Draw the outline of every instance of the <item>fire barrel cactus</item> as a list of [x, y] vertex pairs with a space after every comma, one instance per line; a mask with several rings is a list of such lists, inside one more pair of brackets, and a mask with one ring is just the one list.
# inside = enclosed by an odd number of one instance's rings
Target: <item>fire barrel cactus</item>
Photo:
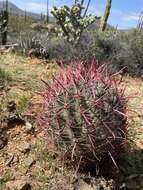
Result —
[[75, 68], [71, 66], [60, 70], [62, 71], [57, 76], [53, 78], [51, 85], [47, 84], [46, 91], [42, 93], [43, 99], [42, 107], [43, 111], [39, 115], [38, 120], [54, 140], [55, 144], [60, 152], [64, 153], [67, 157], [73, 161], [81, 160], [84, 162], [93, 162], [100, 161], [104, 157], [110, 155], [112, 159], [119, 153], [124, 145], [126, 137], [126, 109], [127, 99], [124, 95], [124, 90], [120, 87], [119, 83], [116, 79], [115, 75], [109, 75], [106, 66], [104, 65], [96, 69], [96, 62], [94, 59], [88, 68], [81, 63], [77, 64]]

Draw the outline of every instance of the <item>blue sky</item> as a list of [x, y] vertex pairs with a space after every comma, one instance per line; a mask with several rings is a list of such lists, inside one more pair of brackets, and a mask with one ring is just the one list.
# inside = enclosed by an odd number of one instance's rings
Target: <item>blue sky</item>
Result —
[[[139, 15], [143, 10], [143, 0], [113, 0], [113, 2], [110, 16], [108, 21], [112, 26], [116, 26], [118, 23], [118, 28], [122, 28], [120, 29], [127, 28], [136, 27]], [[46, 8], [46, 1], [48, 0], [12, 0], [10, 1], [14, 3], [18, 6], [23, 9], [27, 9], [25, 10], [30, 11], [41, 13], [39, 12], [45, 12]], [[95, 13], [98, 15], [102, 15], [106, 2], [106, 0], [91, 0], [91, 4], [89, 10], [90, 12]], [[73, 0], [49, 0], [49, 4], [50, 8], [51, 9], [53, 5], [56, 6], [60, 6], [66, 4], [66, 5], [70, 5], [75, 1]]]

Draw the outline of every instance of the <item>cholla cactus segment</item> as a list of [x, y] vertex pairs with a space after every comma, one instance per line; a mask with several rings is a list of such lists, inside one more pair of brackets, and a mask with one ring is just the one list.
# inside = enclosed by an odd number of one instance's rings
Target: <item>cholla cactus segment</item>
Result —
[[88, 163], [98, 161], [110, 154], [113, 157], [118, 154], [121, 150], [126, 138], [126, 106], [127, 100], [119, 84], [114, 77], [109, 75], [105, 65], [97, 68], [94, 60], [90, 67], [86, 68], [81, 62], [74, 68], [70, 66], [66, 69], [62, 69], [59, 75], [53, 78], [51, 85], [47, 85], [47, 89], [42, 93], [43, 99], [42, 105], [43, 109], [38, 115], [38, 120], [44, 128], [53, 139], [57, 147], [61, 152], [66, 154], [66, 156], [72, 160], [80, 160], [81, 156], [84, 162]]

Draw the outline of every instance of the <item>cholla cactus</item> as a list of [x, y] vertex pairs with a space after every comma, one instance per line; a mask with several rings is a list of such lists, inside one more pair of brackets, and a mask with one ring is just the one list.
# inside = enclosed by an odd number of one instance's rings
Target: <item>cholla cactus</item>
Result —
[[[61, 29], [60, 34], [64, 36], [68, 42], [69, 42], [72, 44], [77, 44], [79, 41], [81, 37], [83, 30], [85, 29], [91, 24], [99, 17], [91, 15], [82, 14], [83, 10], [84, 10], [83, 3], [79, 3], [78, 1], [73, 4], [71, 8], [67, 6], [63, 6], [59, 8], [55, 7], [53, 7], [53, 9], [51, 12], [56, 19], [57, 20], [57, 24], [59, 25]], [[87, 8], [85, 11], [87, 12]]]
[[110, 155], [114, 156], [119, 154], [124, 143], [126, 131], [126, 104], [127, 100], [124, 95], [123, 91], [119, 87], [119, 83], [111, 76], [108, 73], [105, 66], [103, 66], [97, 69], [94, 61], [89, 69], [85, 68], [82, 64], [78, 64], [75, 69], [71, 67], [62, 70], [58, 77], [54, 77], [53, 82], [50, 86], [47, 84], [47, 90], [43, 93], [44, 101], [40, 107], [44, 110], [40, 111], [37, 118], [40, 123], [44, 126], [48, 133], [54, 140], [59, 150], [72, 160], [76, 161], [82, 159], [85, 163], [90, 164]]

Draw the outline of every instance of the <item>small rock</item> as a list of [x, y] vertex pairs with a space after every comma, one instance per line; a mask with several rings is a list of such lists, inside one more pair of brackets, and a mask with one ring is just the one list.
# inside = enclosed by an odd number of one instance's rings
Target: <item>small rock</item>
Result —
[[17, 164], [19, 161], [19, 156], [17, 155], [15, 155], [13, 161], [12, 162], [13, 164]]
[[17, 180], [15, 181], [11, 181], [6, 184], [6, 188], [4, 189], [9, 190], [15, 189], [18, 190], [31, 190], [31, 186], [29, 182], [21, 180]]
[[34, 158], [30, 156], [29, 157], [25, 159], [24, 164], [24, 166], [28, 168], [28, 169], [36, 162]]
[[26, 122], [24, 127], [26, 132], [29, 133], [27, 132], [32, 132], [34, 129], [33, 125], [31, 123], [27, 122]]
[[14, 154], [12, 154], [6, 162], [5, 165], [10, 167], [12, 162], [13, 162], [14, 156]]
[[28, 169], [23, 165], [21, 166], [20, 166], [19, 170], [19, 174], [20, 176], [23, 175], [25, 176], [27, 173], [29, 169]]
[[18, 147], [18, 149], [21, 151], [19, 152], [26, 153], [31, 149], [31, 145], [28, 143], [22, 143], [24, 144], [20, 144]]
[[4, 141], [1, 139], [0, 140], [0, 149], [2, 149], [5, 145]]

